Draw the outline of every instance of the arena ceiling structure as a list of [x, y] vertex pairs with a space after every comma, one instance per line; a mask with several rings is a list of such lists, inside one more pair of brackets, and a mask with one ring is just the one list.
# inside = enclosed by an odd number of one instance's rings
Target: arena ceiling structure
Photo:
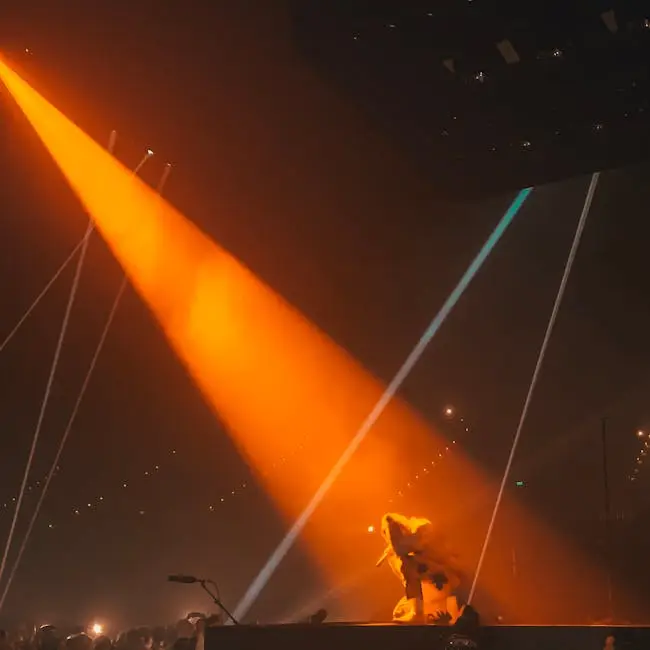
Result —
[[443, 197], [480, 197], [643, 161], [650, 151], [650, 6], [633, 0], [526, 0], [302, 0], [293, 4], [293, 27], [298, 46], [317, 71], [412, 159], [428, 176]]

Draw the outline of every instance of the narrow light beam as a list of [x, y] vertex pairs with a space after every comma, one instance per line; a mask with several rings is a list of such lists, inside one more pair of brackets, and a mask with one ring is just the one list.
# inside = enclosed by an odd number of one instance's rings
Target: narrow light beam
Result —
[[473, 600], [487, 550], [493, 533], [494, 527], [514, 460], [533, 396], [562, 302], [564, 295], [586, 224], [601, 173], [596, 172], [592, 175], [583, 207], [569, 253], [541, 346], [515, 434], [508, 457], [479, 558], [468, 598], [468, 603]]
[[[106, 341], [123, 295], [128, 285], [127, 276], [123, 275], [121, 283], [108, 315], [97, 345], [61, 439], [30, 520], [1, 595], [0, 596], [0, 612], [2, 611], [8, 594], [37, 520], [51, 482], [60, 463], [61, 458], [79, 411], [97, 363]], [[171, 171], [171, 166], [166, 164], [157, 187], [157, 191], [161, 196], [168, 178]], [[136, 175], [148, 157], [144, 157], [132, 172]], [[109, 151], [113, 152], [116, 134], [114, 130], [109, 146]]]
[[437, 333], [512, 221], [532, 191], [531, 187], [520, 191], [460, 280], [392, 380], [358, 431], [305, 508], [252, 583], [235, 610], [234, 617], [238, 620], [244, 617], [304, 528], [307, 523], [345, 467], [381, 415], [424, 352], [427, 346]]
[[[27, 484], [31, 470], [51, 392], [58, 365], [77, 292], [84, 264], [89, 242], [94, 229], [93, 221], [89, 218], [85, 231], [66, 306], [57, 341], [53, 358], [35, 428], [19, 491], [13, 516], [3, 554], [0, 563], [0, 581], [2, 580], [10, 551]], [[115, 144], [117, 135], [114, 130], [109, 135], [108, 152], [111, 153]]]

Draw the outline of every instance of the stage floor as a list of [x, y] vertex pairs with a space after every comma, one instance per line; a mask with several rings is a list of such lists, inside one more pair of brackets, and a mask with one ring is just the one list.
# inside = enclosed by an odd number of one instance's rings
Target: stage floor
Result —
[[[206, 632], [205, 650], [306, 650], [374, 650], [378, 648], [389, 650], [433, 650], [447, 648], [478, 648], [482, 650], [650, 650], [650, 627], [610, 626], [482, 626], [474, 636], [464, 637], [453, 627], [372, 623], [368, 624], [350, 623], [326, 623], [321, 625], [290, 625], [230, 626], [211, 628]], [[614, 645], [607, 645], [607, 638], [614, 637]]]

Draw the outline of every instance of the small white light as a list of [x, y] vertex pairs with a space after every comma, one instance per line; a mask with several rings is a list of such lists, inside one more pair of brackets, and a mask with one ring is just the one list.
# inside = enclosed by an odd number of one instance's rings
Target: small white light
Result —
[[149, 147], [146, 151], [147, 156], [153, 156], [154, 154], [153, 150], [150, 148]]

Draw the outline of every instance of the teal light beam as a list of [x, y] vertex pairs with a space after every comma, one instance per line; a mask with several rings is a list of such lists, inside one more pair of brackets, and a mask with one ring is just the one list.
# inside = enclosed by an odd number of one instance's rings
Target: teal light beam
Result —
[[234, 618], [238, 620], [245, 616], [283, 559], [294, 544], [307, 523], [353, 455], [393, 398], [405, 380], [464, 293], [519, 211], [532, 192], [532, 188], [526, 188], [519, 192], [483, 246], [427, 328], [353, 438], [314, 495], [251, 584], [235, 609]]

